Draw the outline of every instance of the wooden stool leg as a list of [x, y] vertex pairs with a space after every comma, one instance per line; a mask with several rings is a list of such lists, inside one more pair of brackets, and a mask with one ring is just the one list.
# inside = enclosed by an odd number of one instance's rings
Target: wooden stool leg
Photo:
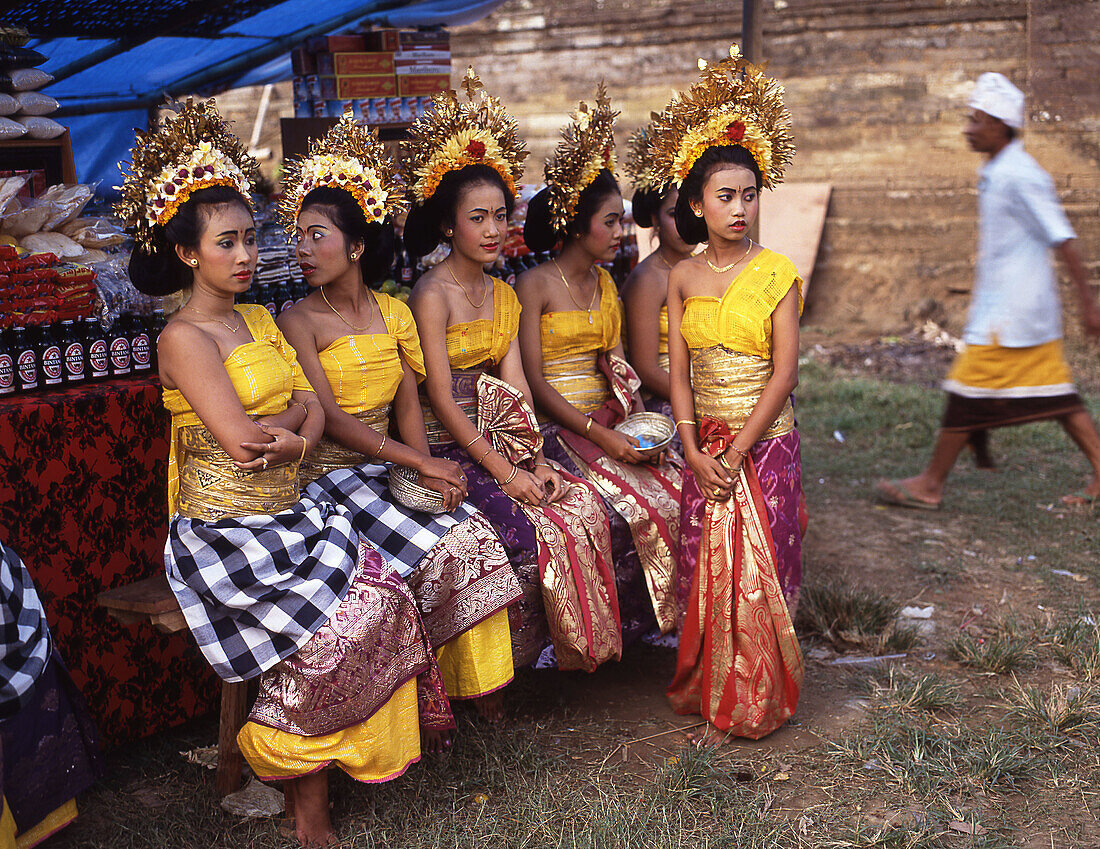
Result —
[[247, 682], [231, 683], [222, 681], [216, 789], [220, 796], [225, 796], [240, 789], [242, 781], [243, 758], [236, 741], [237, 734], [244, 724], [247, 716]]

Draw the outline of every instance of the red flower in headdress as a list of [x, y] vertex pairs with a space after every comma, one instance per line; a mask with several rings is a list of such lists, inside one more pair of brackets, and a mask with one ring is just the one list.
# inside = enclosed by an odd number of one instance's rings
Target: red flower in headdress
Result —
[[603, 153], [605, 166], [610, 168], [612, 157], [612, 149], [610, 143], [605, 146]]
[[484, 143], [476, 139], [470, 141], [464, 150], [472, 157], [476, 159], [481, 159], [484, 155], [486, 151], [486, 147]]
[[745, 124], [740, 121], [735, 121], [726, 126], [725, 137], [732, 142], [738, 142], [743, 139], [745, 132]]

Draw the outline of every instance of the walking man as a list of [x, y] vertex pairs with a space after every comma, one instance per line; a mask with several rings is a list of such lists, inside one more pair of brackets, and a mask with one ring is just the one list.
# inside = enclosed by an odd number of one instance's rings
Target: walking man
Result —
[[1062, 497], [1065, 504], [1090, 504], [1100, 496], [1100, 436], [1075, 387], [1063, 354], [1061, 305], [1050, 251], [1052, 247], [1066, 267], [1079, 300], [1086, 333], [1100, 335], [1100, 308], [1091, 294], [1084, 266], [1075, 247], [1075, 234], [1061, 206], [1051, 178], [1025, 150], [1017, 135], [1024, 123], [1024, 94], [1000, 73], [982, 74], [969, 101], [971, 112], [964, 133], [972, 149], [988, 158], [978, 183], [979, 231], [976, 280], [964, 333], [965, 348], [956, 359], [944, 383], [948, 402], [929, 464], [917, 477], [877, 483], [877, 494], [882, 501], [897, 506], [938, 510], [947, 478], [961, 450], [970, 442], [982, 448], [986, 429], [1056, 419], [1085, 454], [1092, 468], [1092, 478], [1081, 494]]

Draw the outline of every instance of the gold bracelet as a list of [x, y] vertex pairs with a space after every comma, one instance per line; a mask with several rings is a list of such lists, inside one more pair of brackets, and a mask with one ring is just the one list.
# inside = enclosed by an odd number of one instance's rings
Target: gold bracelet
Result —
[[373, 454], [374, 459], [380, 458], [380, 454], [385, 444], [389, 434], [383, 433], [381, 442]]
[[512, 472], [508, 479], [498, 484], [502, 488], [510, 484], [514, 480], [517, 475], [519, 470], [518, 466], [513, 464]]
[[477, 441], [483, 437], [482, 433], [478, 433], [473, 439], [466, 443], [463, 447], [464, 450], [468, 449]]
[[488, 445], [484, 453], [480, 457], [475, 460], [480, 465], [485, 459], [493, 450], [492, 446]]
[[549, 463], [543, 462], [537, 462], [534, 464], [536, 468], [537, 467], [541, 466], [552, 469], [553, 468]]
[[696, 424], [694, 420], [679, 420], [675, 422], [676, 427], [685, 424], [693, 426]]
[[303, 447], [301, 455], [299, 459], [299, 464], [303, 461], [308, 449], [308, 441], [305, 437], [301, 437], [303, 438]]
[[733, 450], [744, 459], [744, 458], [748, 457], [749, 452], [743, 451], [736, 446], [731, 443], [728, 447]]
[[584, 433], [585, 437], [588, 437], [593, 424], [593, 420], [591, 417], [587, 417]]

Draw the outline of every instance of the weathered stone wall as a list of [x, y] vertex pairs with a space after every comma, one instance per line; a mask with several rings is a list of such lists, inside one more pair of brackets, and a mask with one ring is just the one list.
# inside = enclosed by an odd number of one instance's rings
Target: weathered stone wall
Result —
[[[1098, 48], [1093, 42], [1099, 3], [1084, 0], [764, 0], [764, 49], [771, 71], [786, 84], [799, 150], [789, 180], [830, 181], [834, 187], [806, 323], [853, 336], [907, 330], [919, 317], [930, 316], [957, 330], [962, 321], [971, 281], [976, 229], [975, 170], [982, 163], [961, 137], [969, 85], [982, 71], [999, 70], [1028, 91], [1033, 122], [1024, 136], [1030, 148], [1056, 178], [1089, 260], [1100, 260], [1100, 172], [1097, 168]], [[570, 109], [604, 78], [621, 115], [620, 132], [623, 139], [674, 91], [694, 78], [697, 58], [717, 59], [740, 34], [740, 3], [735, 0], [513, 0], [482, 21], [454, 32], [455, 73], [473, 63], [489, 87], [514, 110], [532, 150], [530, 173], [538, 174]]]
[[[834, 187], [805, 324], [855, 337], [909, 329], [919, 318], [932, 317], [957, 331], [963, 319], [972, 276], [976, 230], [975, 170], [982, 164], [961, 136], [970, 84], [982, 71], [1002, 71], [1028, 93], [1030, 122], [1023, 137], [1030, 151], [1053, 174], [1095, 276], [1100, 267], [1100, 48], [1100, 0], [764, 0], [763, 50], [772, 72], [785, 83], [799, 150], [788, 179], [830, 182]], [[472, 62], [489, 88], [513, 110], [532, 151], [527, 175], [537, 180], [570, 110], [605, 79], [620, 116], [620, 142], [696, 75], [697, 58], [718, 59], [741, 34], [739, 0], [510, 0], [485, 20], [453, 31], [455, 83]], [[277, 116], [291, 114], [289, 84], [277, 86], [259, 146], [275, 150], [269, 173], [280, 156]], [[259, 89], [221, 100], [246, 139], [252, 127]]]

